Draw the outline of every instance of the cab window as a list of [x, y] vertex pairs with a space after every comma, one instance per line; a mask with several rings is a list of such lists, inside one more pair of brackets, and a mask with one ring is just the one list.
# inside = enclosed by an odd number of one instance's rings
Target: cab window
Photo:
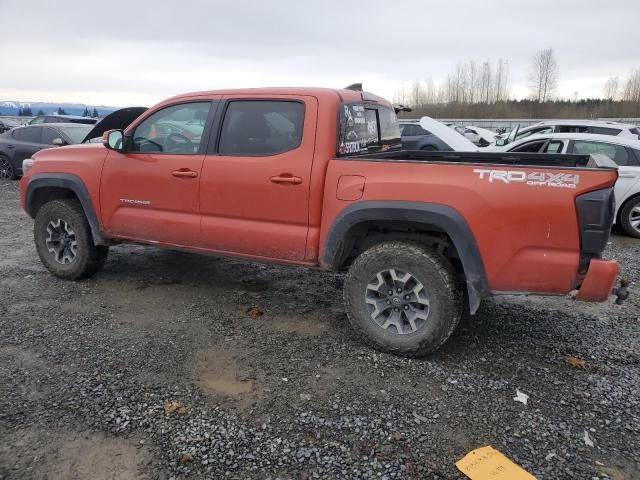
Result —
[[396, 115], [392, 108], [384, 106], [357, 103], [353, 104], [343, 104], [341, 109], [338, 152], [340, 156], [358, 153], [387, 151], [388, 150], [401, 148], [401, 137]]
[[139, 152], [177, 154], [195, 154], [199, 152], [202, 136], [211, 105], [211, 102], [195, 102], [175, 105], [162, 109], [152, 114], [136, 127], [133, 135], [131, 151]]
[[218, 150], [220, 154], [229, 155], [268, 156], [286, 152], [297, 148], [301, 145], [304, 120], [304, 104], [298, 101], [254, 100], [248, 101], [238, 100], [229, 103], [224, 117]]

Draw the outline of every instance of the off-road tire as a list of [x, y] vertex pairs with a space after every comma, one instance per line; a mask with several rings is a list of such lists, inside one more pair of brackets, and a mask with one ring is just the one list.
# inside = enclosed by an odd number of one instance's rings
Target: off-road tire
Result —
[[640, 195], [626, 202], [620, 212], [619, 217], [619, 222], [622, 229], [626, 234], [632, 237], [636, 238], [640, 238], [640, 231], [632, 226], [631, 221], [631, 214], [633, 209], [640, 206]]
[[[52, 200], [40, 208], [36, 216], [34, 226], [34, 236], [37, 252], [44, 266], [53, 274], [58, 277], [70, 280], [76, 280], [90, 277], [102, 268], [108, 256], [108, 247], [95, 245], [92, 238], [91, 229], [82, 207], [78, 201], [74, 199]], [[50, 222], [56, 222], [60, 219], [68, 224], [75, 234], [76, 249], [74, 258], [70, 263], [62, 264], [56, 261], [54, 253], [50, 252], [47, 246], [48, 228]]]
[[[382, 351], [414, 357], [427, 355], [441, 347], [454, 331], [460, 319], [463, 309], [463, 292], [456, 280], [456, 273], [450, 262], [442, 255], [427, 248], [418, 242], [402, 241], [391, 241], [378, 244], [368, 249], [355, 259], [349, 270], [344, 283], [344, 301], [348, 317], [352, 326], [370, 345]], [[412, 333], [402, 334], [382, 328], [372, 317], [365, 299], [367, 286], [377, 273], [389, 269], [396, 269], [410, 273], [419, 280], [428, 292], [430, 305], [428, 318], [423, 326]]]

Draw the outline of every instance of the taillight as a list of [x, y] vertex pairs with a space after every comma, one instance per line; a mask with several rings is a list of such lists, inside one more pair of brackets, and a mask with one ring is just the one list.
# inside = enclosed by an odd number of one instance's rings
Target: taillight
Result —
[[607, 188], [583, 194], [576, 198], [576, 206], [580, 228], [581, 248], [581, 259], [583, 263], [587, 262], [593, 258], [601, 258], [603, 252], [606, 247], [614, 220], [615, 204], [614, 188]]

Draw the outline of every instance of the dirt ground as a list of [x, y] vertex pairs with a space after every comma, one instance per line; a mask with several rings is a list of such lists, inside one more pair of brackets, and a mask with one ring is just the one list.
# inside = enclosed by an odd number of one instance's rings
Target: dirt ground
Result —
[[[342, 275], [133, 246], [112, 247], [105, 269], [89, 280], [69, 283], [52, 277], [39, 262], [32, 240], [32, 220], [20, 210], [17, 182], [0, 183], [0, 479], [339, 478], [402, 478], [463, 479], [454, 463], [472, 449], [490, 444], [540, 479], [640, 479], [640, 293], [633, 292], [640, 277], [638, 262], [639, 241], [614, 234], [607, 255], [621, 260], [624, 275], [632, 279], [632, 297], [625, 305], [576, 303], [568, 298], [502, 297], [485, 301], [476, 316], [464, 319], [448, 343], [437, 353], [419, 361], [379, 353], [363, 345], [346, 320], [341, 301]], [[527, 405], [513, 400], [517, 390], [529, 395]], [[564, 357], [571, 355], [585, 362], [574, 369]]]

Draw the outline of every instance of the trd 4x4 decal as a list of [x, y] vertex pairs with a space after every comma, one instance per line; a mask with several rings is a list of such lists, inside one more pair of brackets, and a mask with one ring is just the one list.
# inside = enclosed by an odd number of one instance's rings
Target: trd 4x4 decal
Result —
[[503, 182], [507, 184], [516, 183], [525, 183], [532, 186], [544, 186], [558, 188], [568, 188], [575, 189], [579, 183], [580, 175], [565, 173], [535, 172], [528, 173], [524, 171], [514, 170], [478, 169], [473, 169], [474, 173], [478, 174], [481, 180], [488, 180], [489, 183], [499, 182]]

